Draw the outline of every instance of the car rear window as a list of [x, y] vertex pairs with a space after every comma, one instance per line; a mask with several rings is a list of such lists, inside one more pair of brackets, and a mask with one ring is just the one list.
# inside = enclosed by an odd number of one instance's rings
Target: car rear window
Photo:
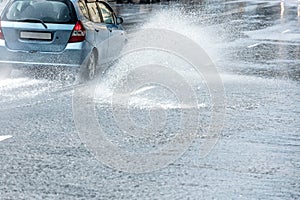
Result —
[[74, 8], [71, 2], [66, 0], [16, 0], [11, 3], [6, 9], [3, 14], [2, 19], [10, 21], [19, 21], [31, 19], [37, 19], [41, 20], [46, 23], [76, 23], [77, 19]]

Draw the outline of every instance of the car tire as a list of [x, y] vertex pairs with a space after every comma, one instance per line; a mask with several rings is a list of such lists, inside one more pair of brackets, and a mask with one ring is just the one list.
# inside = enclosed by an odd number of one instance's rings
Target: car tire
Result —
[[85, 81], [89, 81], [94, 79], [96, 75], [97, 58], [97, 54], [96, 50], [95, 50], [91, 52], [89, 56], [83, 71], [81, 74], [83, 80]]
[[3, 80], [9, 78], [11, 74], [11, 70], [12, 71], [10, 67], [2, 66], [0, 66], [0, 80]]

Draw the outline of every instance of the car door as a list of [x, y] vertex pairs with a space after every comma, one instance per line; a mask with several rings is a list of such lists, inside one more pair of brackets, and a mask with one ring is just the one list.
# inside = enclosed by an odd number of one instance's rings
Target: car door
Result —
[[94, 24], [91, 20], [87, 6], [84, 0], [80, 0], [78, 3], [78, 6], [80, 11], [83, 16], [83, 18], [81, 20], [84, 25], [86, 32], [86, 41], [92, 45], [90, 46], [94, 46], [95, 42], [96, 34], [94, 32]]
[[103, 64], [107, 62], [108, 62], [108, 57], [109, 37], [109, 31], [105, 24], [102, 23], [102, 17], [100, 13], [99, 9], [96, 3], [96, 1], [81, 1], [82, 6], [87, 10], [86, 17], [88, 17], [90, 21], [91, 22], [87, 22], [87, 26], [93, 27], [92, 28], [93, 33], [94, 39], [93, 37], [92, 45], [97, 48], [98, 54], [98, 64]]
[[108, 58], [110, 59], [114, 59], [118, 56], [124, 45], [125, 41], [125, 33], [122, 27], [122, 26], [117, 24], [117, 19], [115, 14], [112, 9], [107, 3], [100, 1], [99, 0], [98, 5], [100, 9], [103, 21], [106, 25], [106, 26], [109, 31], [109, 39]]

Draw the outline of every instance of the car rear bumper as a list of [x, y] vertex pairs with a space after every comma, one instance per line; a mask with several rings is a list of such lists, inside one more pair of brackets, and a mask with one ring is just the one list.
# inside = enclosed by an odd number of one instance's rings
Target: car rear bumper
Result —
[[5, 40], [0, 40], [0, 65], [8, 66], [14, 68], [21, 68], [44, 67], [54, 67], [73, 68], [75, 69], [80, 67], [84, 63], [86, 58], [91, 50], [87, 46], [84, 42], [80, 43], [72, 43], [68, 44], [64, 51], [60, 52], [36, 52], [16, 51], [8, 49], [5, 45]]

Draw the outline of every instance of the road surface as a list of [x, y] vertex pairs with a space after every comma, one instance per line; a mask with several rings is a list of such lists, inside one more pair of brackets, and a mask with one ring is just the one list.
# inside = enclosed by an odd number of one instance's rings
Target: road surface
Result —
[[[300, 4], [297, 0], [275, 1], [221, 1], [207, 1], [197, 4], [166, 3], [149, 5], [118, 5], [116, 8], [125, 21], [124, 27], [129, 31], [141, 28], [157, 28], [170, 30], [179, 33], [192, 40], [203, 48], [215, 65], [224, 85], [225, 116], [217, 143], [207, 156], [201, 157], [200, 152], [205, 136], [196, 138], [180, 158], [168, 165], [151, 172], [139, 173], [129, 173], [102, 163], [80, 138], [80, 133], [74, 115], [74, 94], [80, 86], [66, 81], [55, 81], [31, 78], [18, 71], [14, 71], [11, 79], [0, 81], [0, 199], [147, 199], [300, 199], [300, 89]], [[123, 139], [121, 134], [116, 131], [116, 124], [111, 123], [111, 100], [115, 85], [128, 70], [128, 66], [159, 60], [166, 65], [168, 56], [161, 52], [138, 54], [138, 59], [126, 60], [127, 68], [122, 68], [122, 64], [116, 64], [106, 71], [99, 79], [94, 99], [97, 121], [102, 124], [111, 140], [115, 141], [126, 151], [137, 151], [146, 152], [162, 146], [172, 137], [178, 124], [180, 106], [175, 95], [161, 88], [148, 86], [133, 94], [130, 100], [130, 110], [133, 120], [140, 126], [148, 126], [148, 113], [159, 108], [164, 110], [166, 123], [165, 129], [153, 138], [134, 141]], [[195, 93], [200, 99], [196, 107], [186, 108], [204, 112], [192, 117], [204, 117], [212, 106], [210, 96], [205, 84], [183, 70], [184, 77], [190, 77], [191, 82], [199, 86]], [[201, 131], [205, 133], [208, 124], [202, 123]], [[119, 105], [120, 110], [127, 107]]]

